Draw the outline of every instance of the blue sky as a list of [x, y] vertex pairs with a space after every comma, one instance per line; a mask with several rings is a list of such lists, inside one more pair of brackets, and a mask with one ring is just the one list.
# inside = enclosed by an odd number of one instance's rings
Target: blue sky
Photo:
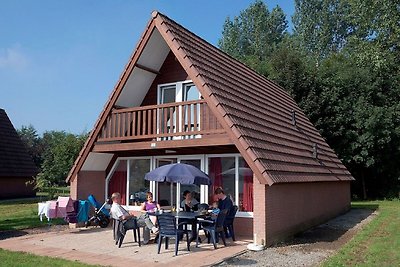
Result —
[[[72, 0], [58, 1], [46, 0], [42, 1], [5, 0], [1, 1], [0, 31], [0, 108], [5, 109], [15, 128], [31, 124], [41, 133], [48, 130], [63, 130], [77, 134], [91, 130], [148, 22], [153, 10], [158, 10], [216, 46], [221, 35], [223, 23], [227, 16], [234, 17], [254, 1], [244, 0], [219, 0], [187, 1], [181, 0], [149, 1], [124, 1], [118, 0], [98, 1], [88, 0], [84, 1]], [[294, 11], [294, 0], [265, 1], [270, 9], [279, 4], [286, 14], [289, 21]]]

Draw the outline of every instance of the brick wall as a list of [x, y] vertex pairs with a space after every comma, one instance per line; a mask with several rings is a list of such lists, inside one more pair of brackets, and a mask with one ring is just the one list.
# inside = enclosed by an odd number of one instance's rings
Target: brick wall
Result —
[[260, 183], [256, 177], [252, 180], [254, 181], [253, 186], [253, 210], [254, 208], [253, 217], [253, 222], [254, 236], [256, 239], [256, 243], [265, 245], [267, 239], [267, 235], [266, 228], [267, 227], [266, 220], [266, 211], [267, 207], [266, 196], [266, 185]]
[[105, 171], [81, 171], [78, 173], [78, 177], [71, 182], [70, 191], [71, 198], [76, 199], [87, 199], [88, 195], [90, 194], [94, 195], [97, 201], [102, 203], [106, 199], [104, 198], [105, 190]]
[[[319, 183], [311, 183], [281, 184], [273, 185], [266, 188], [267, 218], [267, 245], [273, 244], [294, 234], [324, 222], [350, 209], [350, 182], [323, 182]], [[255, 228], [257, 224], [254, 222]]]
[[253, 238], [253, 218], [237, 217], [236, 217], [234, 221], [234, 226], [235, 236], [252, 240]]

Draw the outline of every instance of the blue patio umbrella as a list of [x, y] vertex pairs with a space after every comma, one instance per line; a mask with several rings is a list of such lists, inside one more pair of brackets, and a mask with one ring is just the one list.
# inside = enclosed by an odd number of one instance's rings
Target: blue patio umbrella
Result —
[[164, 181], [172, 183], [190, 184], [201, 185], [201, 184], [206, 185], [210, 185], [211, 181], [207, 174], [203, 172], [197, 168], [191, 165], [182, 163], [175, 163], [173, 164], [168, 164], [157, 168], [149, 172], [145, 175], [145, 179], [151, 181], [164, 182]]

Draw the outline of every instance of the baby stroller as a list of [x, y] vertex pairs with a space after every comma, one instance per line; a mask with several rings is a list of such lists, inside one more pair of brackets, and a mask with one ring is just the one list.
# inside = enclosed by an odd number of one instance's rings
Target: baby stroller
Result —
[[96, 200], [94, 196], [89, 194], [88, 199], [89, 203], [93, 206], [95, 210], [95, 214], [85, 223], [85, 227], [87, 227], [93, 224], [94, 225], [98, 225], [102, 228], [106, 228], [109, 224], [110, 222], [109, 216], [110, 218], [110, 214], [109, 212], [105, 207], [109, 200], [108, 198], [102, 205], [98, 202]]

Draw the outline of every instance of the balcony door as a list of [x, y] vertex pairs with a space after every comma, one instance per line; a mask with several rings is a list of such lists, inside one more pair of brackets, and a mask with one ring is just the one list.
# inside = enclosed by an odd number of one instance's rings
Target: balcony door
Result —
[[[200, 130], [200, 105], [188, 104], [190, 105], [175, 105], [171, 106], [167, 105], [159, 109], [158, 129], [158, 133], [166, 133], [189, 132], [195, 130]], [[177, 83], [161, 85], [160, 84], [158, 94], [158, 104], [163, 104], [176, 103], [197, 100], [201, 99], [201, 96], [196, 86], [191, 82], [179, 82]], [[173, 138], [168, 138], [169, 140], [174, 139], [182, 139], [184, 136], [176, 136]], [[185, 138], [193, 138], [193, 136], [185, 136]]]

